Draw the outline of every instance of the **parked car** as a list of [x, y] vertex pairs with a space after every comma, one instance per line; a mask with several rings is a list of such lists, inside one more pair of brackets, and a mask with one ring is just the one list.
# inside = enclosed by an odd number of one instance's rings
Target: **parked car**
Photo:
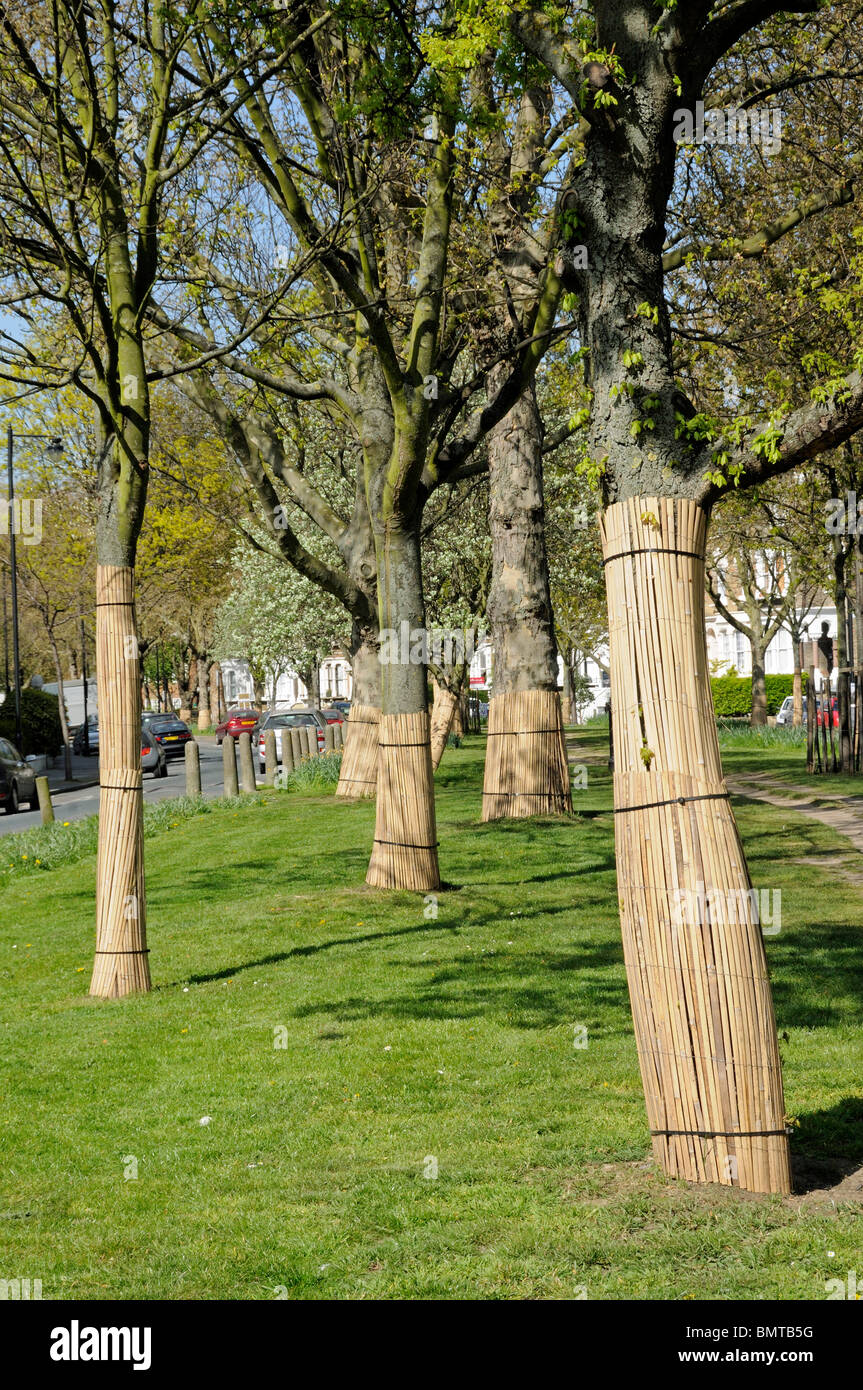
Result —
[[335, 707], [327, 707], [320, 711], [328, 724], [342, 723], [346, 723], [346, 715], [339, 709]]
[[23, 802], [27, 803], [30, 809], [36, 809], [38, 805], [35, 774], [12, 743], [8, 740], [0, 738], [0, 804], [7, 814], [16, 814]]
[[220, 746], [226, 736], [237, 738], [244, 732], [249, 733], [253, 742], [261, 716], [261, 712], [252, 708], [240, 708], [229, 712], [225, 721], [216, 726], [216, 731], [217, 742]]
[[258, 732], [258, 750], [260, 769], [262, 773], [266, 771], [265, 758], [265, 741], [266, 733], [271, 730], [275, 732], [277, 758], [282, 762], [282, 737], [285, 730], [290, 734], [290, 729], [313, 726], [316, 730], [319, 753], [325, 749], [325, 731], [329, 722], [326, 717], [327, 711], [307, 708], [302, 710], [279, 711], [270, 712], [263, 716]]
[[185, 745], [193, 738], [187, 725], [176, 716], [165, 714], [160, 717], [147, 720], [143, 727], [147, 735], [152, 738], [155, 744], [162, 749], [166, 758], [185, 757]]
[[85, 727], [83, 723], [76, 729], [73, 738], [73, 752], [78, 755], [93, 754], [99, 754], [99, 726], [97, 714], [90, 714], [87, 720], [87, 739], [85, 747]]
[[351, 705], [351, 701], [337, 698], [328, 701], [328, 708], [340, 709], [346, 718], [349, 713]]
[[[794, 705], [793, 696], [786, 696], [776, 715], [776, 725], [791, 725], [793, 718], [793, 707]], [[807, 717], [807, 698], [804, 694], [802, 698], [802, 714], [804, 725]]]
[[142, 772], [152, 772], [153, 777], [163, 778], [168, 775], [167, 758], [163, 747], [155, 741], [149, 732], [145, 721], [142, 730]]

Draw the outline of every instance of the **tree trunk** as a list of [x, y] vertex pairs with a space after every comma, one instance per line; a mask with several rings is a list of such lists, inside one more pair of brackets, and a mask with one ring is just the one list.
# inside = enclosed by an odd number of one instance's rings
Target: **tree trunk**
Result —
[[[490, 527], [492, 544], [492, 574], [487, 613], [494, 652], [494, 678], [489, 715], [482, 820], [571, 812], [569, 777], [557, 680], [557, 658], [545, 543], [542, 473], [542, 429], [534, 391], [530, 386], [489, 436]], [[495, 390], [497, 373], [493, 373], [489, 390]]]
[[794, 727], [801, 727], [803, 722], [803, 699], [801, 655], [800, 642], [795, 632], [793, 639], [794, 659], [793, 688], [793, 704], [792, 723]]
[[752, 665], [751, 688], [751, 710], [750, 723], [751, 727], [767, 726], [767, 701], [765, 675], [765, 653], [763, 645], [756, 637], [750, 638]]
[[221, 723], [227, 718], [227, 711], [224, 698], [224, 683], [220, 663], [216, 661], [210, 665], [209, 672], [210, 704], [211, 718], [214, 724]]
[[151, 988], [146, 939], [143, 845], [143, 811], [141, 753], [140, 667], [134, 605], [134, 569], [130, 566], [98, 564], [96, 580], [97, 598], [96, 640], [100, 746], [99, 766], [100, 782], [97, 881], [97, 944], [90, 993], [107, 999]]
[[343, 800], [356, 800], [374, 797], [376, 793], [378, 762], [378, 731], [380, 720], [381, 690], [378, 631], [353, 621], [351, 638], [352, 696], [347, 725], [343, 731], [345, 736], [340, 773], [336, 796]]
[[64, 777], [67, 782], [72, 780], [71, 742], [65, 704], [64, 681], [60, 656], [53, 634], [49, 631], [48, 636], [54, 669], [58, 687], [58, 707], [63, 741], [64, 763]]
[[849, 646], [846, 576], [847, 553], [843, 544], [838, 544], [834, 552], [834, 591], [837, 619], [836, 659], [837, 671], [837, 699], [839, 719], [839, 760], [841, 773], [850, 776], [852, 769], [850, 709], [851, 700], [849, 662], [848, 658]]
[[377, 573], [381, 636], [381, 690], [382, 694], [375, 838], [366, 881], [372, 887], [409, 889], [423, 892], [440, 889], [426, 681], [425, 650], [416, 653], [405, 632], [425, 629], [418, 527], [407, 528], [393, 519], [376, 534]]
[[695, 1181], [712, 1181], [763, 1192], [789, 1192], [790, 1168], [777, 1038], [758, 911], [723, 777], [709, 684], [704, 615], [706, 515], [695, 503], [682, 499], [635, 497], [607, 508], [602, 524], [608, 594], [615, 747], [616, 856], [625, 960], [655, 1158], [669, 1174]]
[[432, 681], [434, 696], [430, 729], [432, 769], [436, 770], [439, 765], [459, 708], [459, 695], [432, 675]]
[[199, 655], [197, 659], [198, 701], [197, 727], [199, 732], [208, 732], [212, 727], [212, 722], [210, 706], [210, 686], [208, 664], [205, 655]]

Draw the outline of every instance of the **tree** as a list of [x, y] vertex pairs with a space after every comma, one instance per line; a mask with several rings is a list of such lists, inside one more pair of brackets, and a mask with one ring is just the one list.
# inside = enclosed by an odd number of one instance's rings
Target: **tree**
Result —
[[[790, 87], [823, 80], [819, 72], [848, 33], [851, 9], [837, 5], [825, 54], [822, 25], [801, 18], [822, 7], [813, 0], [789, 6], [756, 0], [657, 7], [642, 0], [598, 0], [551, 16], [531, 4], [511, 16], [515, 31], [555, 77], [562, 102], [569, 100], [583, 155], [570, 204], [585, 258], [567, 282], [576, 295], [591, 401], [586, 424], [589, 451], [601, 482], [615, 728], [618, 876], [625, 947], [654, 1152], [669, 1172], [763, 1190], [788, 1191], [790, 1175], [778, 1051], [760, 931], [750, 906], [738, 920], [684, 917], [688, 957], [671, 972], [655, 968], [668, 955], [675, 892], [691, 904], [707, 874], [716, 895], [744, 891], [750, 880], [722, 778], [709, 690], [703, 622], [704, 550], [708, 510], [730, 480], [742, 488], [797, 467], [851, 435], [863, 425], [863, 380], [850, 359], [843, 375], [815, 373], [811, 398], [760, 423], [728, 412], [717, 423], [695, 410], [678, 383], [665, 276], [686, 263], [690, 247], [666, 248], [666, 214], [674, 183], [682, 111], [692, 119], [702, 98], [722, 107], [723, 60], [755, 30], [764, 41], [759, 51], [774, 102]], [[737, 255], [734, 227], [712, 242], [716, 261]], [[716, 971], [737, 996], [733, 1007], [705, 1007], [719, 985]], [[798, 55], [790, 72], [768, 56], [785, 39]], [[761, 239], [762, 251], [802, 223], [799, 215]], [[664, 851], [647, 863], [640, 847], [658, 834]], [[697, 149], [686, 159], [695, 174]]]

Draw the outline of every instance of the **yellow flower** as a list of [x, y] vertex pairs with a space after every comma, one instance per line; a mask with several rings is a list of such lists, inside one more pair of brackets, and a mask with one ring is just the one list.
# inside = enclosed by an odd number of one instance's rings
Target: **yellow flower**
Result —
[[64, 827], [68, 827], [70, 824], [71, 823], [67, 821], [62, 823]]

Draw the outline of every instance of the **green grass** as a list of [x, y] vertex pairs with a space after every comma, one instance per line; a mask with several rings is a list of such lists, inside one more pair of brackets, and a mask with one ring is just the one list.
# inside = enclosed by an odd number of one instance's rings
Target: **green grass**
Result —
[[[860, 1266], [860, 1207], [811, 1198], [767, 1198], [669, 1181], [652, 1167], [617, 924], [609, 773], [593, 764], [573, 820], [479, 825], [483, 738], [447, 751], [437, 777], [442, 871], [448, 884], [437, 902], [409, 893], [387, 895], [362, 886], [375, 818], [372, 805], [339, 806], [330, 793], [266, 794], [171, 823], [148, 841], [149, 931], [154, 992], [116, 1003], [90, 1000], [94, 860], [10, 878], [2, 890], [2, 1168], [0, 1277], [42, 1278], [44, 1298], [350, 1298], [571, 1298], [582, 1285], [591, 1299], [822, 1298], [825, 1280]], [[768, 939], [797, 1161], [824, 1173], [863, 1161], [860, 893], [834, 870], [848, 843], [791, 811], [742, 802], [738, 815], [757, 887], [782, 888], [782, 933]], [[605, 756], [602, 729], [582, 732], [576, 761]], [[573, 1047], [576, 1026], [588, 1028], [588, 1048]], [[134, 1156], [139, 1177], [123, 1179]], [[801, 870], [800, 856], [824, 861]]]

